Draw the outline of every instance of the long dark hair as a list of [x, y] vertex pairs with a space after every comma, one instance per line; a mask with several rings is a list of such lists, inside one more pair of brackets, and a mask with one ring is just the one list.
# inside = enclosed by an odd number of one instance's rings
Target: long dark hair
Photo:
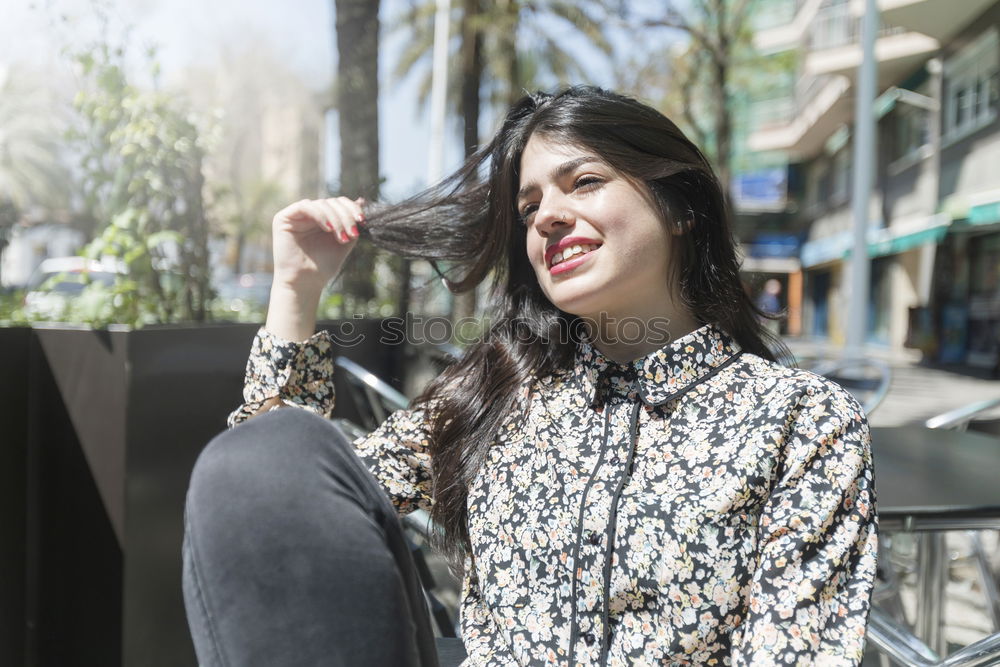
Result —
[[413, 404], [425, 406], [430, 416], [434, 487], [433, 519], [444, 531], [439, 545], [457, 562], [469, 550], [467, 492], [500, 428], [524, 407], [523, 397], [533, 378], [565, 370], [572, 364], [578, 318], [556, 308], [543, 293], [527, 257], [524, 228], [517, 220], [516, 201], [521, 155], [530, 137], [536, 133], [555, 143], [589, 149], [618, 171], [648, 188], [665, 224], [682, 228], [671, 245], [673, 280], [679, 287], [684, 306], [700, 323], [712, 323], [730, 334], [745, 350], [774, 361], [772, 350], [787, 351], [760, 323], [760, 314], [743, 288], [723, 190], [705, 157], [667, 117], [634, 99], [590, 86], [574, 86], [555, 94], [529, 93], [510, 108], [496, 136], [441, 183], [397, 205], [372, 207], [367, 214], [369, 235], [376, 244], [406, 257], [448, 261], [463, 273], [449, 282], [454, 292], [471, 289], [490, 276], [496, 316], [481, 341], [431, 383]]

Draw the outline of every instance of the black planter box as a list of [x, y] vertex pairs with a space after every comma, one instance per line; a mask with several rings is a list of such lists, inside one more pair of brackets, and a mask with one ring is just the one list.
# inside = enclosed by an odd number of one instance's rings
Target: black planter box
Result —
[[[0, 403], [0, 664], [54, 667], [127, 665], [177, 667], [196, 664], [183, 609], [180, 580], [184, 498], [190, 472], [200, 451], [224, 427], [226, 415], [240, 403], [243, 372], [256, 325], [207, 325], [100, 331], [78, 328], [0, 329], [0, 355], [3, 374]], [[379, 341], [377, 320], [353, 321], [355, 332], [369, 332], [360, 343], [338, 351], [398, 386], [402, 347], [384, 347]], [[350, 401], [339, 401], [337, 416], [352, 417]]]

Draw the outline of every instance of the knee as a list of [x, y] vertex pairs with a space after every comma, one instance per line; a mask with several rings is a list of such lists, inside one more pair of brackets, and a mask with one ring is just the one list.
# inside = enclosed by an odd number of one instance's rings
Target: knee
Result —
[[307, 411], [293, 408], [283, 408], [253, 418], [234, 428], [221, 433], [204, 448], [193, 469], [188, 490], [187, 504], [189, 512], [218, 507], [220, 503], [230, 507], [239, 502], [251, 504], [253, 499], [289, 502], [297, 494], [307, 494], [313, 491], [313, 479], [329, 458], [348, 456], [353, 450], [349, 441], [331, 422]]

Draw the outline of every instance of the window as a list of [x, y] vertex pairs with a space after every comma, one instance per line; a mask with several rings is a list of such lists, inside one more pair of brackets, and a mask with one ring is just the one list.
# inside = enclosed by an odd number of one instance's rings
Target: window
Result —
[[930, 116], [927, 110], [907, 104], [898, 104], [894, 110], [893, 117], [893, 138], [890, 155], [893, 162], [916, 156], [922, 148], [930, 142]]
[[1000, 98], [1000, 42], [996, 29], [992, 29], [978, 38], [949, 61], [945, 67], [945, 106], [943, 135], [945, 142], [952, 142], [964, 137], [994, 120], [997, 114], [998, 102]]
[[833, 158], [833, 166], [832, 183], [830, 197], [832, 205], [840, 205], [846, 203], [849, 199], [850, 185], [850, 181], [852, 170], [851, 160], [852, 156], [851, 151], [844, 148], [839, 151]]

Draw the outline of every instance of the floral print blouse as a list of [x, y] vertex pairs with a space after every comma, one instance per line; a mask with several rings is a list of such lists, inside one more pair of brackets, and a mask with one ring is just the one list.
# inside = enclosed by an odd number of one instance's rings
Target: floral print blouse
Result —
[[[857, 665], [861, 659], [876, 565], [877, 527], [869, 428], [860, 404], [840, 386], [807, 371], [784, 367], [745, 351], [723, 330], [709, 324], [628, 365], [611, 361], [586, 341], [578, 346], [573, 369], [535, 380], [523, 391], [526, 413], [508, 419], [469, 490], [468, 507], [472, 554], [467, 558], [461, 605], [461, 633], [469, 657], [464, 665]], [[327, 415], [333, 407], [331, 341], [323, 332], [303, 343], [282, 342], [262, 328], [254, 342], [245, 385], [245, 403], [229, 417], [231, 426], [268, 407], [289, 404]], [[425, 411], [414, 409], [395, 412], [375, 432], [354, 442], [356, 450], [401, 513], [431, 505], [432, 482]]]

